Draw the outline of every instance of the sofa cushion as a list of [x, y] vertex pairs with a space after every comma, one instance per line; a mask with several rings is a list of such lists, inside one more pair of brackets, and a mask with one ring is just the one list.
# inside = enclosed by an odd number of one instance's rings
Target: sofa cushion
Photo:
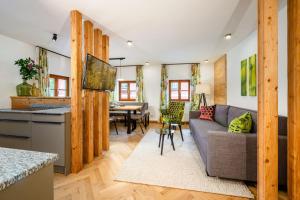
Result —
[[215, 121], [222, 125], [223, 126], [227, 127], [228, 125], [228, 116], [227, 118], [229, 106], [225, 105], [216, 105], [215, 110], [215, 118], [214, 116]]
[[245, 113], [237, 118], [233, 119], [230, 123], [229, 125], [228, 132], [235, 133], [249, 133], [252, 127], [252, 121], [251, 114], [248, 112]]
[[200, 116], [199, 118], [203, 120], [215, 121], [214, 120], [214, 118], [215, 106], [201, 106], [200, 112]]
[[200, 154], [205, 164], [206, 164], [207, 158], [206, 159], [207, 151], [207, 140], [209, 132], [209, 131], [213, 130], [218, 131], [227, 131], [227, 128], [215, 122], [211, 121], [196, 119], [190, 119], [189, 123], [190, 129], [192, 133], [194, 138], [200, 152]]
[[250, 110], [242, 108], [234, 107], [235, 106], [230, 106], [229, 110], [228, 111], [228, 126], [229, 124], [233, 119], [238, 117], [247, 112], [249, 112], [251, 114], [252, 120], [252, 127], [250, 133], [257, 133], [257, 112], [255, 111]]

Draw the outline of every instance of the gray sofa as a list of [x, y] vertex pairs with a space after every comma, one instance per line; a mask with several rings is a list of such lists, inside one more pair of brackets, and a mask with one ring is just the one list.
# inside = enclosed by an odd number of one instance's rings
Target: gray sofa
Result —
[[[189, 122], [190, 129], [203, 161], [206, 167], [207, 172], [209, 176], [248, 181], [256, 181], [257, 179], [257, 112], [255, 111], [245, 109], [226, 105], [216, 105], [215, 117], [215, 121], [199, 120], [200, 112], [198, 111], [191, 111]], [[279, 126], [278, 124], [279, 136], [279, 185], [287, 185], [287, 118], [279, 116]], [[251, 112], [253, 123], [251, 133], [243, 134], [235, 134], [227, 132], [230, 121], [246, 112]]]

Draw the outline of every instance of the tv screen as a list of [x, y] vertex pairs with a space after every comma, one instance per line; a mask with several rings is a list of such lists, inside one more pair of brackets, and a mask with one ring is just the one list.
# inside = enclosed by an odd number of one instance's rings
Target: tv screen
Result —
[[85, 70], [83, 74], [83, 89], [97, 90], [104, 91], [113, 91], [115, 87], [115, 83], [116, 79], [117, 69], [109, 64], [89, 54], [87, 54], [86, 59]]

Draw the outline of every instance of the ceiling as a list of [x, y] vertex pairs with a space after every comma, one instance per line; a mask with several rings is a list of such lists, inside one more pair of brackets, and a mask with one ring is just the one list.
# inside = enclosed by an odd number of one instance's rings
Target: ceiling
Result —
[[[236, 44], [256, 29], [256, 0], [133, 0], [21, 0], [1, 0], [0, 15], [0, 33], [32, 44], [42, 46], [66, 55], [70, 55], [70, 23], [69, 14], [71, 10], [76, 9], [83, 13], [85, 19], [91, 19], [100, 28], [110, 36], [110, 57], [127, 57], [121, 64], [143, 64], [147, 61], [153, 64], [185, 62], [201, 62], [206, 59], [212, 61]], [[233, 39], [227, 42], [223, 37], [227, 33], [232, 33]], [[58, 33], [58, 41], [54, 43], [51, 39], [53, 33]], [[131, 40], [135, 43], [133, 47], [127, 47], [126, 40]], [[115, 61], [111, 64], [119, 65]]]

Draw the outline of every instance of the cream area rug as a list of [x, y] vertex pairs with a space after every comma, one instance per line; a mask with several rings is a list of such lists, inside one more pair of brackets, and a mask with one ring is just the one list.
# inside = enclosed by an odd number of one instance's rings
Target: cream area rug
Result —
[[222, 179], [207, 176], [204, 164], [202, 160], [193, 138], [189, 130], [183, 130], [184, 138], [184, 142], [181, 142], [180, 133], [176, 132], [174, 136], [175, 151], [173, 151], [170, 140], [165, 137], [164, 149], [163, 156], [160, 155], [160, 148], [158, 148], [159, 136], [152, 128], [143, 138], [129, 157], [124, 163], [115, 180], [120, 181], [144, 184], [168, 187], [182, 189], [213, 193], [241, 197], [254, 198], [253, 194], [252, 194], [243, 182]]

